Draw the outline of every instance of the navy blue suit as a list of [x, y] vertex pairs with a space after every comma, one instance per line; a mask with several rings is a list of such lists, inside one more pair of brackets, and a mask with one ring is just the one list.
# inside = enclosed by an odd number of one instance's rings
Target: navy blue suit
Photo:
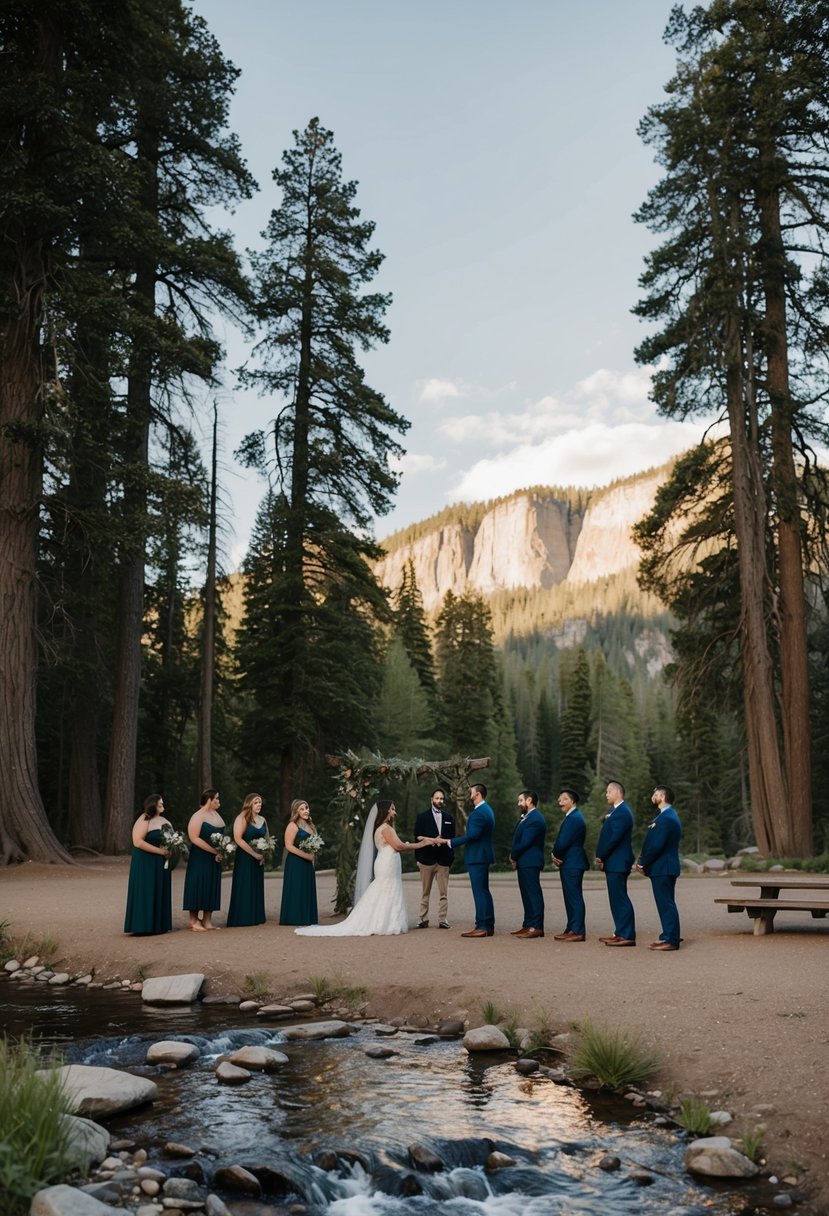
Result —
[[494, 813], [487, 802], [483, 801], [473, 809], [468, 819], [465, 834], [451, 840], [452, 849], [465, 846], [465, 864], [469, 874], [475, 908], [475, 929], [494, 930], [494, 907], [489, 887], [489, 867], [494, 861], [493, 839], [495, 820]]
[[629, 941], [635, 940], [635, 920], [633, 907], [627, 892], [627, 878], [634, 861], [631, 839], [634, 822], [633, 814], [626, 802], [622, 801], [611, 810], [603, 822], [596, 848], [596, 858], [602, 862], [606, 880], [611, 913], [614, 921], [614, 935]]
[[638, 864], [650, 879], [662, 929], [659, 940], [678, 947], [680, 943], [680, 924], [675, 898], [676, 881], [681, 871], [679, 847], [682, 831], [679, 817], [672, 806], [665, 806], [650, 824], [644, 840]]
[[589, 870], [589, 861], [584, 847], [586, 836], [586, 821], [577, 806], [564, 816], [552, 850], [553, 857], [561, 862], [559, 870], [567, 920], [564, 932], [585, 935], [585, 906], [582, 889], [584, 871]]
[[544, 847], [546, 832], [546, 821], [538, 808], [532, 807], [515, 825], [509, 857], [516, 863], [517, 875], [524, 913], [523, 927], [544, 930], [544, 902], [540, 879], [540, 875], [545, 863]]

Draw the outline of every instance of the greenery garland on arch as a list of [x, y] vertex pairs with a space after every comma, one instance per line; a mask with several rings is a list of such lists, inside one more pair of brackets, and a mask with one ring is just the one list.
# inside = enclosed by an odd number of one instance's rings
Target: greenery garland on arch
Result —
[[388, 758], [372, 753], [359, 756], [349, 750], [341, 755], [327, 757], [328, 763], [337, 770], [337, 792], [331, 803], [340, 824], [340, 836], [336, 867], [335, 913], [345, 913], [351, 907], [357, 854], [367, 814], [385, 786], [391, 783], [418, 782], [429, 778], [435, 788], [440, 785], [447, 791], [447, 802], [455, 802], [460, 827], [465, 821], [465, 806], [470, 786], [469, 776], [472, 772], [489, 767], [490, 758], [468, 758], [456, 757], [440, 761], [394, 757]]

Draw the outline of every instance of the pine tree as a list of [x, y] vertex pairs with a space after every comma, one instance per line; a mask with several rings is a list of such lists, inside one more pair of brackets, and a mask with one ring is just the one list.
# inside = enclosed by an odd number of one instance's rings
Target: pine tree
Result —
[[562, 707], [560, 715], [561, 731], [560, 782], [575, 787], [580, 793], [585, 788], [588, 777], [589, 745], [591, 726], [591, 690], [590, 669], [586, 653], [581, 647], [578, 651], [573, 672], [567, 675], [562, 667]]
[[[257, 315], [265, 333], [257, 346], [258, 366], [243, 371], [243, 379], [274, 398], [279, 409], [268, 435], [258, 431], [245, 439], [240, 455], [270, 477], [273, 562], [273, 594], [266, 609], [279, 636], [272, 636], [275, 687], [280, 723], [280, 806], [285, 817], [294, 794], [295, 766], [316, 733], [321, 707], [318, 691], [309, 679], [315, 646], [327, 627], [327, 607], [337, 600], [350, 617], [340, 624], [354, 645], [364, 623], [388, 615], [385, 599], [367, 562], [380, 555], [369, 535], [374, 516], [388, 512], [397, 480], [388, 459], [402, 451], [393, 436], [408, 425], [365, 380], [356, 353], [388, 340], [383, 318], [390, 297], [363, 291], [379, 270], [383, 255], [370, 247], [374, 224], [360, 220], [354, 201], [357, 183], [343, 181], [341, 161], [331, 134], [315, 118], [299, 133], [272, 176], [283, 193], [280, 207], [271, 213], [265, 235], [267, 250], [253, 255]], [[365, 656], [340, 647], [343, 670], [330, 672], [330, 681], [350, 693], [356, 729], [370, 690], [355, 686], [349, 675], [375, 654], [376, 646]]]
[[409, 559], [404, 568], [402, 580], [397, 592], [395, 604], [395, 628], [403, 642], [410, 661], [416, 672], [421, 685], [434, 712], [437, 704], [437, 687], [428, 627], [421, 594], [416, 579], [413, 560]]

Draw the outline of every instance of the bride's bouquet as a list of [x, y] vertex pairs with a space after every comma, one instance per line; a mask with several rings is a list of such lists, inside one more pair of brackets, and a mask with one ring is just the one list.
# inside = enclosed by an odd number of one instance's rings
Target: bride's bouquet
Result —
[[170, 825], [164, 825], [161, 829], [161, 845], [168, 850], [169, 856], [165, 859], [163, 868], [171, 870], [175, 869], [181, 859], [187, 857], [189, 853], [189, 840], [182, 832], [176, 830]]
[[266, 864], [270, 863], [278, 843], [276, 838], [269, 834], [253, 839], [250, 843], [253, 849], [264, 856]]
[[317, 833], [313, 833], [298, 841], [298, 847], [303, 851], [316, 855], [321, 849], [325, 843], [322, 837]]
[[223, 868], [230, 868], [237, 848], [235, 841], [223, 832], [216, 832], [211, 834], [209, 839], [211, 844], [217, 851], [221, 858], [221, 863]]

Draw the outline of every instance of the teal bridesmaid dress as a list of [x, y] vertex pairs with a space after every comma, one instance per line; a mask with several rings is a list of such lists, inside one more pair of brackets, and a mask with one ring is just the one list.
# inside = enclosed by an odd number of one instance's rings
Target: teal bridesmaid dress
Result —
[[[171, 891], [171, 870], [164, 868], [165, 858], [159, 854], [150, 853], [133, 846], [130, 865], [124, 932], [130, 934], [160, 934], [172, 930]], [[153, 829], [146, 834], [146, 841], [152, 845], [162, 847], [161, 829]]]
[[[314, 861], [305, 861], [286, 850], [283, 871], [283, 885], [279, 924], [303, 926], [318, 923], [318, 913]], [[299, 827], [294, 843], [299, 847], [301, 839], [312, 834]]]
[[[185, 878], [183, 902], [183, 909], [188, 912], [211, 911], [219, 909], [221, 904], [221, 887], [222, 865], [216, 861], [212, 852], [206, 852], [191, 843]], [[208, 823], [202, 823], [199, 835], [211, 848], [210, 835], [225, 830]]]
[[[264, 866], [238, 846], [234, 858], [234, 865], [230, 903], [227, 920], [227, 927], [258, 925], [266, 922], [264, 895]], [[250, 843], [255, 839], [264, 837], [267, 832], [267, 826], [264, 822], [259, 828], [249, 824], [242, 835], [245, 842]]]

